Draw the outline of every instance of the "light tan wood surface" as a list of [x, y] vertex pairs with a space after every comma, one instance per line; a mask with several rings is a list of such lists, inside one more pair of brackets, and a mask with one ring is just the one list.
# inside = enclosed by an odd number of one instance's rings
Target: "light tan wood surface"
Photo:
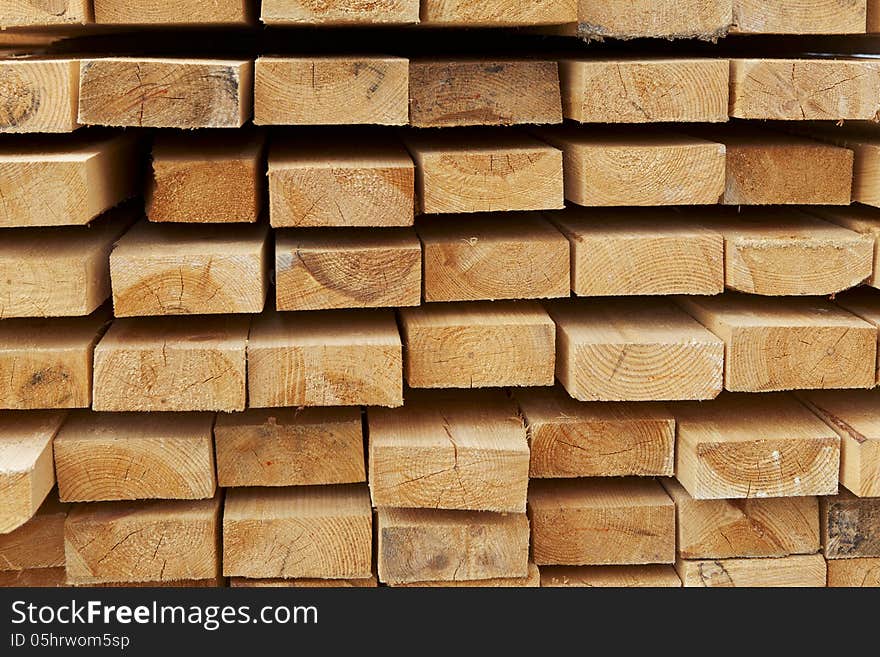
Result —
[[416, 233], [412, 228], [396, 228], [380, 229], [353, 228], [339, 229], [280, 230], [275, 232], [275, 257], [276, 309], [280, 311], [383, 307], [417, 306], [421, 303], [422, 281], [422, 248]]
[[703, 213], [681, 215], [677, 210], [662, 208], [589, 209], [570, 207], [561, 213], [546, 214], [548, 218], [560, 229], [570, 242], [572, 278], [572, 291], [579, 296], [615, 296], [680, 294], [709, 295], [722, 293], [724, 286], [724, 238], [716, 231], [700, 226], [696, 219]]
[[722, 341], [669, 301], [641, 297], [623, 299], [579, 300], [547, 303], [546, 307], [556, 325], [557, 349], [556, 376], [571, 396], [582, 401], [658, 401], [682, 399], [712, 399], [721, 391], [724, 360], [724, 347]]
[[555, 348], [554, 325], [547, 313], [537, 302], [500, 301], [463, 303], [429, 304], [416, 308], [399, 310], [403, 340], [405, 345], [404, 371], [408, 385], [415, 388], [471, 388], [507, 386], [552, 385], [554, 378]]
[[611, 566], [544, 566], [540, 569], [541, 587], [575, 587], [648, 588], [677, 588], [683, 586], [673, 566], [669, 565], [651, 565]]
[[840, 438], [793, 396], [785, 393], [759, 395], [725, 394], [710, 403], [684, 403], [669, 407], [677, 422], [676, 477], [692, 497], [702, 500], [833, 495], [837, 490], [840, 459]]
[[218, 415], [214, 428], [218, 485], [225, 487], [258, 486], [292, 486], [362, 482], [366, 480], [361, 411], [357, 408], [322, 408], [302, 409], [250, 410], [244, 413]]
[[562, 105], [557, 61], [492, 59], [418, 59], [410, 62], [409, 75], [409, 93], [410, 125], [417, 127], [444, 127], [482, 125], [548, 124], [562, 123]]
[[427, 214], [559, 209], [563, 207], [563, 156], [561, 151], [523, 132], [484, 129], [441, 134], [434, 132], [406, 134], [405, 142], [416, 164], [416, 189], [420, 211]]
[[539, 565], [613, 565], [671, 563], [675, 560], [675, 509], [672, 501], [657, 481], [631, 478], [592, 478], [559, 480], [544, 479], [532, 482], [529, 492], [528, 507], [532, 531], [532, 559]]
[[358, 0], [332, 0], [315, 2], [315, 0], [263, 0], [261, 4], [261, 21], [268, 25], [299, 25], [303, 24], [322, 25], [362, 25], [385, 24], [404, 24], [417, 23], [419, 19], [419, 0], [381, 0], [377, 2]]
[[674, 470], [675, 423], [671, 414], [660, 405], [651, 403], [632, 403], [580, 402], [573, 399], [559, 386], [551, 388], [526, 388], [514, 391], [514, 395], [527, 426], [530, 451], [530, 478], [546, 478], [672, 475]]
[[408, 59], [397, 57], [372, 55], [368, 56], [263, 56], [256, 59], [254, 89], [254, 122], [258, 125], [329, 125], [352, 124], [402, 125], [408, 124]]
[[818, 554], [759, 559], [689, 560], [679, 560], [675, 565], [684, 587], [781, 587], [785, 588], [800, 587], [824, 587], [826, 583], [826, 567], [824, 558]]
[[110, 270], [115, 317], [252, 313], [262, 312], [267, 293], [269, 262], [269, 231], [266, 225], [218, 226], [207, 232], [202, 226], [162, 224], [141, 221], [120, 238], [110, 255]]
[[559, 62], [564, 117], [583, 123], [718, 122], [726, 122], [728, 118], [729, 65], [726, 59], [642, 58], [592, 58], [564, 59]]
[[249, 60], [176, 59], [168, 58], [106, 57], [95, 59], [83, 59], [80, 68], [79, 111], [78, 116], [79, 123], [100, 125], [175, 128], [239, 128], [252, 116], [252, 96], [253, 62]]
[[464, 581], [527, 577], [529, 570], [529, 522], [525, 514], [503, 514], [490, 512], [380, 508], [378, 512], [378, 533], [377, 562], [380, 582], [394, 585], [417, 582]]
[[255, 132], [227, 133], [172, 133], [162, 132], [155, 135], [152, 150], [152, 174], [146, 190], [146, 210], [150, 221], [185, 223], [253, 223], [258, 220], [263, 204], [263, 192], [265, 188], [264, 134]]
[[807, 298], [783, 298], [769, 299], [756, 296], [728, 293], [715, 297], [680, 297], [677, 303], [725, 342], [724, 384], [725, 390], [753, 392], [821, 388], [867, 388], [874, 386], [877, 355], [876, 327], [854, 315], [824, 300]]
[[136, 138], [107, 132], [92, 132], [59, 139], [31, 136], [6, 137], [0, 146], [0, 228], [78, 225], [87, 224], [100, 214], [135, 194], [137, 187], [138, 155]]
[[731, 59], [730, 116], [743, 119], [782, 120], [872, 120], [880, 111], [880, 62], [850, 59], [759, 59]]
[[400, 142], [376, 139], [367, 135], [352, 135], [350, 139], [336, 139], [328, 135], [327, 139], [316, 143], [312, 141], [294, 142], [280, 138], [273, 143], [269, 156], [268, 170], [271, 225], [275, 227], [375, 227], [408, 226], [413, 224], [415, 171], [412, 159]]
[[250, 318], [243, 316], [202, 316], [170, 319], [164, 318], [125, 318], [116, 320], [95, 349], [93, 409], [100, 411], [169, 411], [244, 410], [246, 397], [246, 350]]
[[799, 396], [822, 420], [841, 437], [841, 450], [840, 484], [859, 497], [880, 497], [880, 389], [868, 390], [846, 390], [806, 391]]
[[220, 498], [211, 499], [138, 502], [113, 502], [73, 505], [65, 525], [66, 581], [75, 584], [130, 583], [212, 579], [219, 572]]
[[564, 127], [539, 129], [537, 135], [562, 151], [565, 183], [565, 198], [575, 204], [585, 206], [641, 206], [717, 204], [724, 191], [725, 148], [722, 144], [653, 127]]
[[69, 509], [68, 505], [59, 503], [57, 495], [52, 491], [33, 516], [26, 522], [13, 531], [0, 535], [0, 572], [19, 571], [64, 567], [65, 560], [64, 549], [64, 524]]
[[0, 407], [12, 409], [88, 408], [91, 404], [93, 351], [110, 321], [110, 308], [103, 307], [87, 317], [39, 319], [10, 319], [0, 321]]
[[799, 0], [795, 2], [767, 2], [763, 0], [733, 0], [733, 32], [760, 34], [856, 34], [865, 32], [866, 10], [866, 0]]
[[79, 80], [79, 59], [69, 59], [35, 57], [0, 61], [0, 85], [6, 97], [0, 108], [0, 133], [64, 133], [71, 132], [79, 127], [77, 120]]
[[672, 478], [662, 480], [663, 485], [675, 503], [677, 519], [677, 554], [684, 559], [717, 559], [759, 557], [780, 557], [792, 554], [811, 554], [820, 551], [818, 498], [809, 496], [795, 497], [702, 500], [694, 499], [678, 481]]
[[424, 251], [424, 280], [425, 302], [566, 297], [570, 296], [569, 244], [560, 231], [537, 213], [495, 215], [489, 213], [441, 218], [427, 218], [416, 225]]
[[248, 385], [250, 406], [256, 408], [287, 406], [373, 405], [394, 407], [402, 405], [402, 346], [394, 316], [391, 311], [322, 311], [295, 313], [266, 313], [254, 319], [248, 346]]
[[213, 497], [216, 489], [212, 427], [215, 419], [211, 413], [98, 413], [81, 411], [71, 414], [54, 441], [55, 466], [60, 500], [67, 502], [87, 502], [148, 499], [201, 499]]
[[226, 576], [261, 578], [307, 578], [340, 579], [367, 578], [371, 576], [372, 536], [372, 515], [367, 488], [363, 483], [337, 486], [303, 486], [283, 488], [233, 489], [227, 494], [223, 520], [223, 571]]
[[529, 481], [529, 449], [525, 427], [515, 405], [501, 390], [447, 393], [435, 392], [408, 395], [406, 405], [397, 409], [368, 409], [369, 447], [369, 481], [373, 505], [377, 507], [445, 509], [525, 513], [527, 488]]

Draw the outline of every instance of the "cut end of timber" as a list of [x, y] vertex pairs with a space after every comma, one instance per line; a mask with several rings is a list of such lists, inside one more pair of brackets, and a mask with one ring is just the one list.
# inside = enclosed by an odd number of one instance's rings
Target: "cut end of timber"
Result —
[[369, 405], [395, 407], [403, 404], [402, 348], [395, 317], [391, 311], [361, 310], [338, 311], [338, 310], [295, 313], [265, 313], [254, 320], [248, 343], [248, 386], [250, 406], [256, 408], [291, 406], [326, 406]]
[[476, 510], [525, 513], [528, 482], [529, 450], [525, 428], [514, 403], [499, 390], [461, 393], [420, 393], [409, 396], [404, 407], [392, 410], [372, 409], [368, 410], [370, 487], [374, 507]]
[[405, 345], [405, 373], [408, 385], [417, 388], [469, 388], [511, 386], [552, 385], [554, 378], [555, 344], [553, 321], [537, 302], [498, 301], [490, 302], [431, 304], [412, 309], [400, 309], [400, 316]]
[[669, 407], [677, 421], [676, 477], [692, 497], [699, 499], [726, 499], [823, 495], [833, 495], [837, 490], [840, 459], [840, 437], [793, 396], [785, 393], [755, 395], [726, 393], [713, 401], [705, 404], [685, 403]]
[[231, 489], [227, 495], [223, 521], [223, 568], [225, 576], [258, 578], [302, 578], [347, 579], [370, 577], [372, 554], [372, 514], [367, 487], [362, 484], [335, 486], [305, 486], [265, 489]]

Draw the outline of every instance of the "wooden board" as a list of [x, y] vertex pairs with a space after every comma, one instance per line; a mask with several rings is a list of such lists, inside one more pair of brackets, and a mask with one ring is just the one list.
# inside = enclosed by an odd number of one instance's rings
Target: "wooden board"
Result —
[[584, 206], [639, 206], [716, 204], [724, 191], [725, 147], [721, 144], [652, 127], [566, 127], [540, 129], [538, 133], [545, 140], [563, 151], [565, 199]]
[[66, 416], [65, 411], [7, 411], [0, 415], [0, 501], [0, 534], [7, 534], [19, 528], [34, 516], [56, 483], [53, 461], [53, 441]]
[[261, 579], [233, 577], [229, 579], [229, 587], [234, 588], [373, 588], [378, 587], [378, 578], [374, 575], [366, 578], [338, 579], [304, 578], [289, 579], [275, 578], [267, 578]]
[[880, 63], [868, 60], [842, 59], [761, 59], [731, 59], [730, 64], [731, 83], [730, 92], [730, 116], [745, 119], [788, 120], [872, 120], [880, 111]]
[[721, 122], [728, 121], [729, 64], [727, 60], [702, 58], [697, 59], [665, 58], [634, 59], [629, 58], [587, 58], [581, 59], [564, 59], [559, 62], [564, 117], [583, 123]]
[[540, 586], [540, 573], [538, 567], [530, 562], [528, 566], [528, 573], [526, 577], [497, 578], [470, 580], [458, 580], [423, 582], [404, 583], [390, 585], [395, 587], [416, 588], [522, 588], [536, 588]]
[[570, 241], [572, 277], [571, 289], [578, 296], [617, 296], [682, 294], [709, 295], [722, 293], [724, 287], [724, 244], [721, 234], [700, 226], [691, 215], [682, 216], [673, 209], [614, 209], [592, 210], [570, 207], [563, 213], [547, 215]]
[[416, 224], [424, 251], [424, 284], [425, 302], [566, 297], [570, 295], [569, 243], [556, 228], [537, 213], [496, 215], [488, 213], [457, 217], [429, 218]]
[[625, 299], [581, 300], [548, 304], [547, 309], [556, 324], [557, 346], [556, 376], [571, 396], [582, 401], [647, 401], [714, 398], [721, 391], [724, 356], [724, 344], [670, 301], [647, 298]]
[[488, 27], [562, 24], [576, 21], [578, 0], [536, 0], [527, 3], [509, 2], [505, 0], [483, 0], [477, 3], [467, 0], [421, 0], [421, 23], [429, 26], [434, 25], [468, 27]]
[[725, 394], [710, 403], [685, 403], [670, 407], [677, 424], [676, 477], [692, 497], [699, 500], [736, 499], [833, 495], [837, 491], [840, 450], [840, 438], [792, 395], [777, 393], [759, 395]]
[[675, 565], [684, 587], [781, 587], [785, 588], [798, 587], [824, 587], [826, 583], [826, 570], [825, 561], [821, 554], [813, 554], [761, 559], [689, 560], [679, 560]]
[[529, 523], [525, 514], [502, 514], [489, 512], [379, 508], [378, 513], [378, 543], [377, 562], [380, 581], [387, 584], [401, 584], [417, 582], [448, 582], [527, 577], [529, 572]]
[[772, 131], [748, 128], [714, 136], [726, 146], [726, 180], [721, 203], [728, 205], [849, 205], [851, 196], [853, 159], [853, 152], [845, 148]]
[[52, 568], [43, 568], [8, 571], [0, 571], [0, 587], [54, 588], [58, 588], [67, 586], [65, 568], [61, 566]]
[[0, 319], [20, 317], [61, 317], [89, 315], [105, 302], [110, 293], [109, 255], [115, 241], [130, 223], [132, 214], [128, 209], [116, 210], [90, 226], [42, 228], [27, 228], [5, 233], [0, 245]]
[[227, 495], [223, 521], [223, 571], [226, 576], [261, 578], [313, 578], [336, 579], [368, 578], [371, 574], [372, 544], [372, 515], [367, 488], [363, 483], [337, 486], [308, 486], [262, 489], [231, 489]]
[[151, 222], [214, 223], [256, 222], [262, 210], [265, 185], [264, 134], [236, 131], [218, 138], [216, 134], [185, 133], [173, 134], [163, 132], [155, 135], [152, 151], [152, 174], [146, 190], [146, 211]]
[[213, 497], [216, 489], [212, 427], [215, 419], [210, 413], [157, 413], [153, 414], [129, 413], [98, 413], [80, 411], [71, 415], [57, 435], [54, 443], [55, 465], [60, 499], [65, 502], [88, 502], [147, 499], [201, 499]]
[[[857, 127], [852, 129], [836, 124], [832, 127], [811, 123], [805, 133], [811, 136], [851, 150], [854, 154], [852, 192], [852, 200], [875, 207], [880, 207], [880, 139], [869, 129]], [[814, 210], [829, 214], [833, 213], [839, 215], [846, 212], [856, 216], [861, 213], [871, 213], [871, 209], [858, 206], [844, 208], [818, 208]]]
[[542, 479], [532, 482], [529, 492], [528, 507], [532, 530], [532, 559], [539, 565], [613, 565], [671, 563], [675, 560], [675, 510], [672, 500], [655, 480], [593, 478], [557, 480]]
[[416, 165], [416, 187], [419, 209], [424, 213], [458, 213], [524, 210], [559, 209], [563, 207], [563, 157], [560, 151], [524, 133], [485, 129], [450, 134], [426, 133], [407, 133], [405, 140]]
[[484, 125], [548, 124], [561, 123], [563, 119], [558, 67], [556, 61], [497, 59], [423, 59], [411, 61], [409, 69], [409, 99], [410, 125], [417, 127], [442, 127]]
[[110, 268], [114, 313], [116, 317], [240, 313], [258, 313], [262, 311], [266, 297], [269, 264], [268, 227], [264, 225], [218, 226], [207, 232], [201, 226], [164, 224], [141, 222], [128, 231], [117, 243], [110, 256]]
[[0, 133], [62, 133], [71, 132], [79, 127], [77, 120], [79, 76], [79, 59], [27, 58], [0, 61], [0, 85], [6, 97], [0, 107]]
[[867, 0], [867, 32], [873, 34], [880, 33], [880, 2], [877, 0]]
[[684, 559], [718, 559], [756, 557], [780, 557], [795, 554], [811, 554], [820, 551], [818, 498], [808, 496], [798, 497], [699, 500], [693, 498], [679, 482], [672, 478], [661, 481], [675, 503], [677, 518], [677, 554]]
[[230, 316], [212, 317], [204, 316], [171, 320], [160, 318], [117, 319], [95, 349], [93, 409], [100, 411], [195, 411], [216, 410], [227, 411], [244, 410], [246, 394], [246, 348], [250, 318]]
[[844, 489], [836, 496], [821, 499], [820, 521], [823, 551], [827, 559], [847, 559], [867, 557], [880, 557], [880, 498], [859, 498]]
[[262, 0], [261, 21], [268, 25], [351, 25], [404, 24], [417, 23], [419, 19], [419, 0], [383, 0], [379, 2], [364, 2], [360, 0], [331, 0], [327, 2], [316, 2], [312, 0]]
[[35, 27], [66, 25], [82, 25], [92, 21], [92, 8], [89, 0], [18, 0], [5, 0], [0, 10], [0, 28], [16, 27], [20, 26]]
[[404, 371], [408, 385], [417, 388], [470, 388], [506, 386], [552, 385], [554, 378], [555, 348], [554, 326], [546, 311], [536, 302], [499, 301], [424, 305], [418, 308], [401, 309], [399, 313], [405, 349]]
[[252, 96], [253, 62], [246, 60], [229, 60], [107, 57], [95, 59], [84, 59], [80, 65], [79, 123], [116, 126], [183, 128], [239, 128], [252, 116]]
[[197, 24], [220, 25], [248, 25], [254, 21], [253, 9], [254, 5], [250, 0], [213, 0], [209, 3], [199, 0], [138, 0], [134, 3], [130, 0], [93, 0], [95, 23], [104, 24], [139, 25], [193, 25]]
[[298, 313], [265, 313], [254, 320], [248, 344], [248, 387], [250, 408], [289, 406], [377, 405], [393, 407], [402, 405], [402, 345], [394, 315], [389, 311], [329, 311]]
[[770, 34], [856, 34], [865, 32], [866, 16], [866, 0], [798, 0], [798, 2], [768, 2], [764, 0], [733, 0], [733, 24], [730, 30], [735, 33]]
[[87, 580], [83, 582], [72, 582], [66, 581], [65, 585], [73, 587], [127, 588], [222, 588], [226, 587], [226, 580], [218, 575], [213, 577], [201, 579], [181, 579], [169, 581], [162, 581], [161, 586], [155, 582], [91, 582]]
[[880, 587], [880, 558], [859, 558], [855, 559], [827, 560], [827, 587], [842, 587], [853, 588], [870, 587], [875, 588]]
[[514, 403], [499, 390], [458, 392], [449, 394], [434, 392], [408, 395], [406, 405], [397, 409], [368, 409], [369, 463], [369, 479], [372, 502], [375, 507], [450, 509], [525, 513], [529, 477], [529, 450], [525, 427]]
[[139, 157], [135, 137], [95, 132], [85, 135], [75, 135], [61, 139], [26, 137], [6, 137], [0, 146], [0, 228], [75, 225], [86, 224], [103, 212], [135, 194], [138, 184]]
[[69, 509], [67, 505], [59, 503], [57, 496], [51, 492], [30, 520], [8, 533], [0, 535], [0, 574], [4, 571], [18, 571], [64, 567], [65, 560], [64, 551], [64, 524]]
[[514, 395], [527, 426], [530, 451], [530, 478], [545, 478], [673, 475], [674, 466], [675, 423], [671, 414], [661, 406], [650, 403], [607, 403], [574, 401], [561, 387], [518, 389]]
[[101, 308], [85, 318], [11, 319], [0, 321], [0, 407], [8, 409], [88, 408], [91, 404], [93, 350], [110, 320], [109, 308]]
[[[857, 316], [875, 327], [880, 327], [880, 296], [870, 287], [859, 287], [848, 291], [834, 299], [836, 305]], [[878, 359], [877, 380], [880, 384], [880, 348], [878, 348]]]
[[592, 39], [601, 39], [605, 37], [624, 39], [641, 37], [686, 38], [694, 37], [707, 40], [713, 40], [725, 35], [732, 21], [730, 0], [654, 0], [647, 2], [636, 0], [580, 0], [578, 9], [579, 35]]
[[728, 293], [715, 297], [680, 297], [677, 303], [725, 342], [724, 385], [725, 390], [752, 392], [822, 388], [865, 388], [874, 386], [877, 357], [877, 328], [824, 300], [805, 298], [767, 298]]
[[873, 236], [853, 231], [792, 208], [756, 208], [749, 212], [741, 212], [739, 208], [724, 208], [727, 212], [706, 213], [701, 221], [704, 226], [724, 236], [724, 276], [727, 289], [768, 296], [807, 295], [830, 295], [856, 285], [872, 275], [875, 245]]
[[214, 428], [218, 484], [224, 487], [251, 486], [294, 486], [320, 484], [355, 483], [366, 481], [361, 411], [356, 408], [329, 408], [289, 409], [251, 410], [238, 414], [218, 414]]
[[413, 228], [390, 228], [384, 229], [354, 228], [350, 229], [326, 229], [282, 230], [275, 233], [275, 257], [276, 309], [280, 311], [350, 308], [417, 306], [421, 303], [422, 281], [422, 247]]
[[65, 525], [65, 546], [67, 581], [76, 584], [98, 584], [106, 582], [159, 582], [210, 579], [219, 571], [220, 497], [205, 500], [166, 500], [146, 502], [114, 502], [73, 505]]
[[408, 59], [385, 56], [263, 56], [256, 59], [254, 89], [254, 122], [258, 125], [329, 125], [352, 124], [404, 125], [408, 123]]
[[682, 584], [673, 566], [669, 565], [652, 565], [612, 566], [544, 566], [540, 568], [541, 587], [572, 587], [576, 588], [587, 587], [637, 588], [679, 588]]
[[352, 135], [348, 140], [330, 137], [320, 142], [275, 140], [270, 151], [268, 168], [270, 211], [270, 222], [275, 227], [384, 227], [413, 225], [415, 164], [400, 142], [380, 140], [361, 135]]
[[[876, 288], [880, 288], [880, 277], [878, 277], [877, 267], [880, 262], [880, 212], [872, 208], [856, 204], [844, 207], [810, 209], [810, 211], [825, 220], [866, 236], [874, 241], [872, 274], [864, 281], [866, 285]], [[880, 202], [880, 195], [877, 200]]]
[[860, 497], [880, 497], [880, 390], [824, 391], [806, 391], [798, 397], [841, 437], [841, 449], [840, 482], [851, 492]]

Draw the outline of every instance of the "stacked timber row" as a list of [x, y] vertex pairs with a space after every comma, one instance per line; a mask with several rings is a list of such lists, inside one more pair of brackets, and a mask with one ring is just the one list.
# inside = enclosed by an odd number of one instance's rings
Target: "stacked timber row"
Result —
[[[880, 31], [880, 1], [618, 0], [312, 2], [304, 0], [64, 0], [45, 2], [4, 0], [0, 19], [0, 190], [0, 584], [42, 586], [880, 586], [880, 274], [880, 129], [880, 60], [871, 33]], [[284, 51], [287, 35], [336, 35], [350, 25], [382, 27], [381, 40], [359, 29], [360, 52]], [[484, 47], [432, 56], [432, 35], [476, 35]], [[184, 41], [208, 23], [210, 48]], [[147, 33], [156, 52], [133, 46]]]

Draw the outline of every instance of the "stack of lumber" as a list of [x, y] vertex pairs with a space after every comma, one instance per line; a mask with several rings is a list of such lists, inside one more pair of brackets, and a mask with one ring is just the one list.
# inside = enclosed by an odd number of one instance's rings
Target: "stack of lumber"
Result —
[[[880, 32], [880, 2], [873, 0], [715, 1], [549, 0], [391, 0], [384, 2], [285, 0], [6, 0], [0, 8], [0, 111], [0, 585], [27, 586], [537, 587], [880, 586], [880, 129], [880, 62], [871, 33]], [[296, 53], [284, 45], [293, 33], [304, 38]], [[472, 46], [449, 50], [459, 36]]]

